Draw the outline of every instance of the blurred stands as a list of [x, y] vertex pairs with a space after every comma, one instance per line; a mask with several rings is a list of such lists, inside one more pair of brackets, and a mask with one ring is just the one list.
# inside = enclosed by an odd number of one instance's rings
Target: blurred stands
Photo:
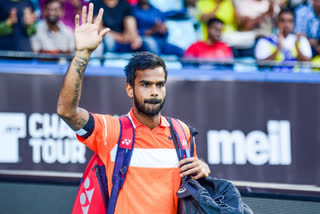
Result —
[[[175, 68], [192, 65], [196, 66], [207, 67], [211, 60], [213, 65], [216, 59], [208, 57], [201, 64], [201, 59], [189, 59], [181, 58], [184, 52], [193, 44], [197, 42], [208, 43], [207, 37], [206, 22], [211, 18], [218, 18], [225, 22], [220, 39], [232, 48], [233, 55], [236, 62], [232, 67], [242, 70], [255, 70], [261, 63], [256, 64], [255, 52], [264, 52], [265, 46], [256, 46], [260, 38], [273, 37], [277, 39], [279, 34], [277, 23], [277, 15], [281, 8], [288, 7], [295, 13], [295, 23], [294, 32], [299, 33], [299, 38], [307, 37], [313, 51], [313, 64], [320, 62], [318, 43], [320, 30], [319, 19], [319, 0], [312, 2], [305, 0], [244, 0], [173, 0], [160, 1], [152, 0], [140, 1], [149, 3], [157, 13], [152, 13], [149, 20], [143, 15], [146, 11], [138, 12], [133, 8], [139, 8], [139, 0], [120, 0], [114, 5], [110, 5], [107, 0], [75, 0], [69, 1], [61, 0], [63, 7], [61, 22], [74, 29], [74, 17], [81, 9], [82, 5], [88, 5], [90, 1], [96, 4], [95, 11], [100, 7], [105, 8], [105, 15], [102, 27], [110, 27], [112, 30], [93, 54], [91, 64], [106, 66], [123, 66], [130, 55], [137, 51], [150, 51], [163, 56]], [[0, 18], [0, 28], [4, 33], [0, 34], [0, 51], [31, 51], [30, 39], [35, 36], [35, 27], [34, 31], [28, 23], [27, 34], [22, 32], [24, 19], [31, 23], [35, 21], [28, 17], [37, 17], [37, 29], [41, 32], [41, 26], [46, 20], [39, 21], [45, 18], [45, 0], [11, 0], [2, 2], [0, 10], [5, 11]], [[33, 3], [31, 12], [21, 10], [19, 5], [24, 2]], [[160, 25], [164, 32], [159, 34], [159, 30], [154, 34], [146, 36], [145, 31], [152, 29], [160, 29]], [[19, 8], [18, 14], [11, 14], [9, 8]], [[21, 53], [15, 54], [11, 52], [8, 54], [2, 53], [7, 60], [9, 55], [21, 56]], [[69, 49], [61, 51], [53, 51], [53, 54], [70, 52], [74, 51]], [[266, 51], [272, 54], [278, 46], [277, 42], [274, 47]], [[52, 50], [59, 50], [60, 43], [56, 42]], [[292, 51], [286, 49], [286, 44], [281, 48], [284, 53]], [[177, 51], [170, 52], [171, 47], [175, 47]], [[225, 67], [231, 67], [228, 59]], [[271, 62], [271, 64], [279, 65], [279, 62]], [[10, 38], [10, 45], [5, 41]], [[223, 64], [220, 58], [219, 67]], [[243, 59], [245, 63], [238, 64]], [[213, 49], [220, 47], [216, 44]], [[161, 35], [161, 42], [159, 42], [159, 35]], [[54, 58], [61, 58], [59, 54]], [[129, 41], [122, 38], [130, 38]], [[35, 55], [31, 57], [40, 58]], [[302, 61], [309, 61], [308, 58]], [[71, 39], [68, 43], [72, 43]], [[130, 32], [128, 37], [127, 32]]]

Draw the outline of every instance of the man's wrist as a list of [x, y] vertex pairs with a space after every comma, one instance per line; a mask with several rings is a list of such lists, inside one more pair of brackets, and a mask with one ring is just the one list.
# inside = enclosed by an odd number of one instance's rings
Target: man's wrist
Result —
[[82, 59], [86, 59], [88, 61], [92, 52], [93, 51], [85, 50], [76, 50], [75, 55], [75, 57], [78, 57]]

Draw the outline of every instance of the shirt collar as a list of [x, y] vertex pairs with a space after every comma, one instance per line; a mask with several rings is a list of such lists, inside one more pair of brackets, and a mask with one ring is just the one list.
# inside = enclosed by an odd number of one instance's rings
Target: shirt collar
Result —
[[[144, 125], [142, 124], [141, 124], [139, 120], [134, 116], [133, 112], [133, 108], [131, 108], [131, 109], [127, 115], [129, 117], [133, 124], [134, 128], [138, 127]], [[170, 126], [168, 121], [167, 121], [166, 117], [162, 116], [160, 116], [160, 125], [158, 126], [163, 127], [168, 127]]]

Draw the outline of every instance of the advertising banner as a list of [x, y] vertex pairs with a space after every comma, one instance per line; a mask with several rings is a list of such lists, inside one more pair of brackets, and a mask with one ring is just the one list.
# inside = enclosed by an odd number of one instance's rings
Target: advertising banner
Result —
[[[297, 184], [320, 185], [320, 159], [318, 154], [320, 150], [320, 135], [318, 130], [320, 126], [320, 84], [267, 82], [225, 81], [212, 80], [208, 81], [192, 81], [173, 79], [169, 79], [167, 85], [167, 96], [165, 105], [162, 113], [167, 116], [175, 117], [195, 127], [200, 131], [196, 140], [198, 156], [207, 162], [210, 166], [213, 176], [232, 180]], [[0, 170], [15, 171], [23, 170], [33, 172], [82, 173], [92, 154], [87, 148], [76, 140], [74, 132], [57, 116], [56, 109], [58, 95], [63, 79], [63, 75], [19, 74], [10, 74], [0, 73]], [[119, 115], [125, 114], [129, 111], [132, 104], [125, 91], [125, 78], [113, 76], [85, 76], [80, 106], [91, 112], [104, 114]]]

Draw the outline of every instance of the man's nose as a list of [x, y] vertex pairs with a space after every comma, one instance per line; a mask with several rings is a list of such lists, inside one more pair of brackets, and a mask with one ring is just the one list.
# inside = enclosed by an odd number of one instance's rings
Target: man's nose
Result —
[[150, 88], [151, 92], [151, 96], [155, 96], [154, 97], [158, 96], [159, 92], [158, 94], [158, 88], [154, 83]]

